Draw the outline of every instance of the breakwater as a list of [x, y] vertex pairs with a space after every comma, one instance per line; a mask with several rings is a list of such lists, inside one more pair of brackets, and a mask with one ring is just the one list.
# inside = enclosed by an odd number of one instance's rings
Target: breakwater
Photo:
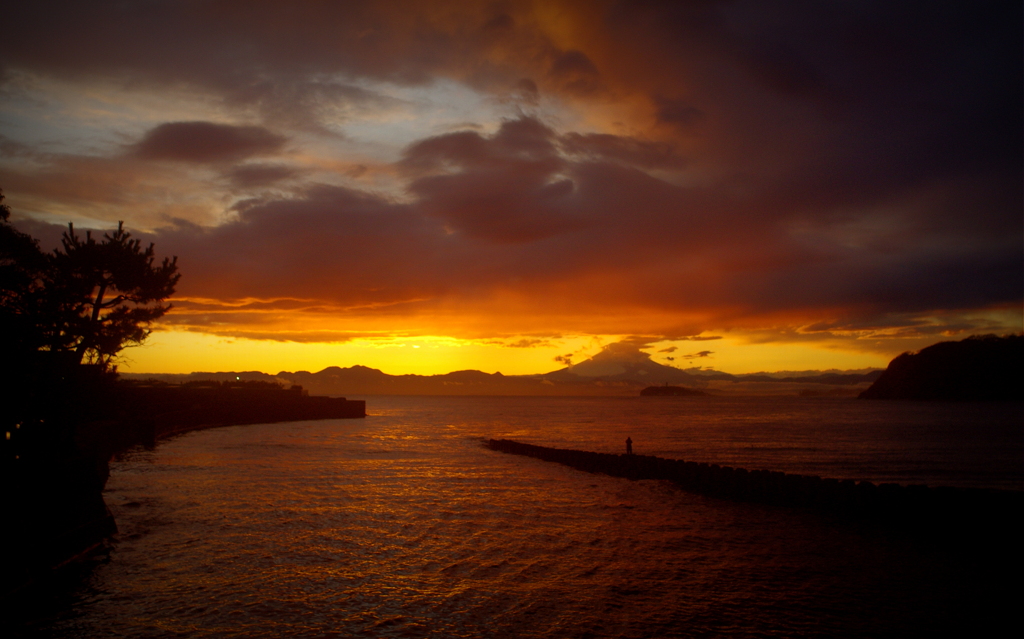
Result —
[[722, 499], [780, 506], [808, 508], [836, 513], [845, 517], [878, 522], [890, 526], [939, 531], [956, 535], [986, 536], [990, 539], [1015, 537], [1021, 531], [1024, 518], [1024, 492], [893, 484], [834, 479], [764, 470], [754, 470], [643, 455], [624, 455], [538, 446], [515, 441], [489, 439], [484, 444], [492, 450], [555, 462], [584, 471], [637, 480], [650, 479], [670, 481], [686, 491]]

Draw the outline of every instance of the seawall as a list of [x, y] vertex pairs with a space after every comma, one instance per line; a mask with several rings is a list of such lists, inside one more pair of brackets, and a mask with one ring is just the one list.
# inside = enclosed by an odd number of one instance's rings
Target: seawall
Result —
[[642, 455], [622, 455], [538, 446], [509, 440], [489, 439], [485, 444], [489, 449], [555, 462], [588, 472], [632, 479], [653, 479], [671, 481], [688, 492], [736, 501], [822, 510], [848, 517], [882, 523], [886, 525], [957, 534], [984, 535], [999, 537], [1020, 533], [1024, 510], [1024, 493], [1019, 492], [947, 487], [905, 486], [889, 483], [879, 485], [866, 481], [841, 480], [763, 470], [754, 470]]

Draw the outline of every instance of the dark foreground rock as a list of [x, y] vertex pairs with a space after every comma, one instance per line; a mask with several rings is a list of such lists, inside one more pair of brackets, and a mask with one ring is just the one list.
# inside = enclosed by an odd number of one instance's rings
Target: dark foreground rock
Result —
[[970, 337], [958, 342], [942, 342], [923, 349], [917, 353], [905, 353], [895, 358], [877, 380], [859, 396], [863, 399], [888, 399], [960, 401], [1024, 400], [1024, 335], [1011, 335], [1003, 337], [991, 335]]

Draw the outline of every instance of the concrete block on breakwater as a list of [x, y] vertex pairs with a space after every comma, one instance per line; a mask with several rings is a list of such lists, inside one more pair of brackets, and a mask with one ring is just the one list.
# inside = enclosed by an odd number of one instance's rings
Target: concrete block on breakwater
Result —
[[754, 470], [651, 456], [602, 453], [538, 446], [515, 441], [490, 439], [485, 444], [489, 449], [555, 462], [585, 471], [636, 480], [651, 479], [671, 481], [686, 491], [728, 500], [784, 506], [809, 508], [900, 526], [941, 529], [948, 533], [989, 530], [1001, 534], [1020, 529], [1024, 510], [1024, 494], [1020, 492], [946, 487], [906, 486], [890, 483], [877, 485], [867, 481], [841, 480], [763, 470]]

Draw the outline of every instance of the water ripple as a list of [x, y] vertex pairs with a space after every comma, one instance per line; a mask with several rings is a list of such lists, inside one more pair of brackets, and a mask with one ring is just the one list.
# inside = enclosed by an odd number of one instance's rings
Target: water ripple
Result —
[[[698, 437], [669, 428], [663, 402], [652, 415], [628, 418], [615, 402], [552, 399], [543, 423], [516, 399], [392, 399], [389, 409], [364, 421], [330, 421], [236, 427], [191, 433], [115, 463], [106, 496], [121, 530], [108, 562], [96, 567], [74, 606], [30, 627], [32, 636], [145, 637], [633, 637], [905, 636], [938, 633], [998, 616], [1003, 596], [962, 555], [794, 510], [730, 503], [687, 494], [657, 480], [632, 482], [485, 450], [479, 438], [512, 436], [539, 444], [608, 450], [629, 433], [652, 454], [698, 449]], [[856, 474], [875, 472], [874, 451], [883, 446], [840, 428], [856, 421], [839, 417], [836, 438], [820, 431], [814, 443], [761, 442], [764, 420], [747, 414], [742, 437], [735, 437], [736, 423], [719, 425], [734, 435], [706, 432], [702, 456], [744, 454], [793, 473], [821, 463]], [[837, 406], [822, 402], [807, 414], [792, 417], [793, 406], [784, 407], [798, 440], [809, 438], [806, 424]], [[943, 452], [929, 451], [924, 462], [883, 470], [889, 474], [943, 467]], [[903, 459], [914, 439], [903, 437]]]

